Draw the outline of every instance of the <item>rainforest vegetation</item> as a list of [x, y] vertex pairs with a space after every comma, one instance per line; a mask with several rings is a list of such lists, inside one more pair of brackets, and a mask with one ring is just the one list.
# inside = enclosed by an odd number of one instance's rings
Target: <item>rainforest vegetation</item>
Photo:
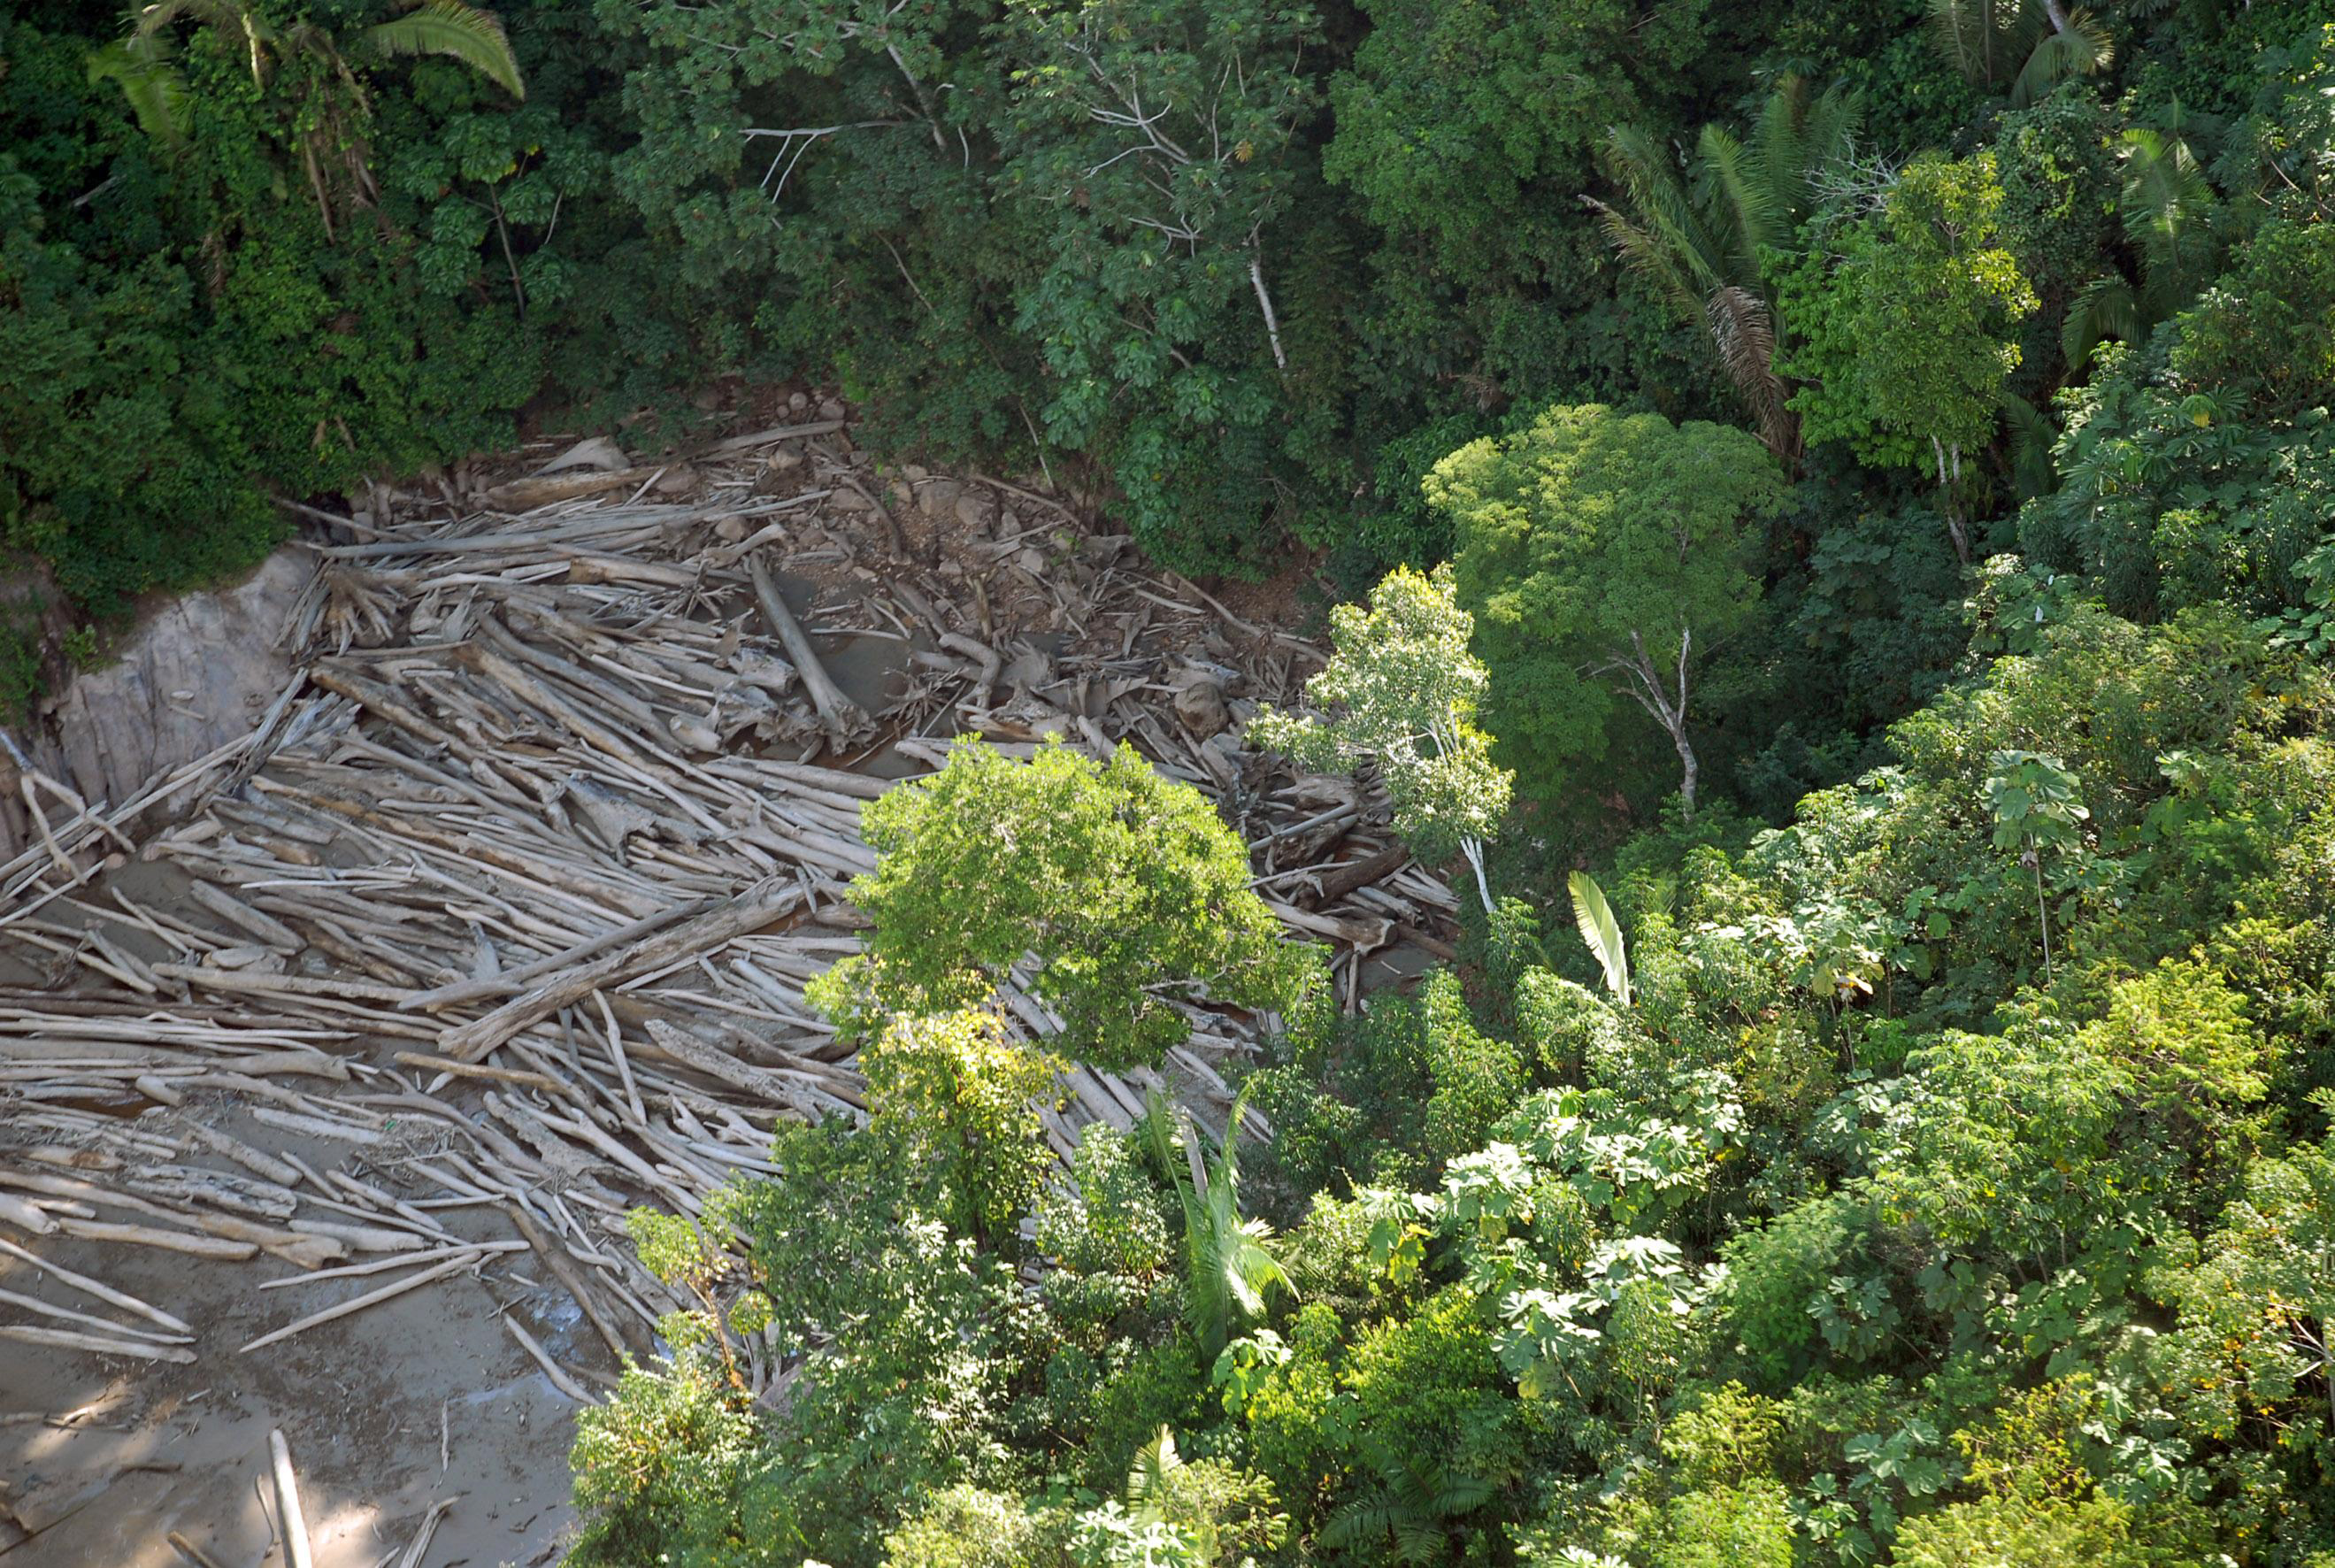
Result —
[[[808, 379], [841, 387], [879, 451], [1050, 477], [1181, 571], [1257, 576], [1311, 562], [1337, 652], [1304, 712], [1258, 714], [1251, 746], [1385, 783], [1403, 839], [1463, 893], [1459, 959], [1347, 1015], [1250, 892], [1243, 847], [1202, 799], [1128, 758], [1008, 763], [974, 747], [869, 811], [868, 955], [822, 981], [818, 1000], [862, 1045], [871, 1123], [794, 1128], [702, 1224], [639, 1215], [643, 1255], [706, 1303], [579, 1425], [576, 1563], [928, 1568], [1523, 1563], [1575, 1568], [2328, 1568], [2335, 1563], [2335, 32], [2325, 0], [169, 0], [147, 8], [0, 0], [0, 531], [63, 605], [92, 618], [255, 561], [299, 503], [508, 443], [530, 408], [676, 438], [709, 386]], [[1274, 1136], [1214, 1147], [1164, 1105], [1131, 1134], [1091, 1129], [1064, 1174], [1038, 1134], [1055, 1066], [988, 1010], [994, 977], [1030, 962], [1068, 1053], [1105, 1066], [1157, 1060], [1194, 995], [1278, 1021], [1241, 1089]], [[804, 1360], [779, 1409], [745, 1403], [724, 1370], [741, 1332]]]

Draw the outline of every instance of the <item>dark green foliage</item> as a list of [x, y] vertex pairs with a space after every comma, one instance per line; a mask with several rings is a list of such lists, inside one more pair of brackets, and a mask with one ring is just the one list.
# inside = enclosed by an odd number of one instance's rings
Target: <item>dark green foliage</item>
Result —
[[2298, 567], [2321, 541], [2328, 495], [2335, 486], [2335, 434], [2330, 434], [2325, 397], [2335, 378], [2327, 343], [2335, 336], [2335, 229], [2276, 221], [2267, 225], [2240, 254], [2232, 271], [2136, 353], [2105, 355], [2099, 373], [2075, 397], [2057, 457], [2067, 481], [2058, 493], [2030, 504], [2020, 520], [2021, 541], [2041, 561], [2095, 578], [2111, 609], [2145, 617], [2224, 599], [2259, 615], [2311, 603], [2312, 589]]

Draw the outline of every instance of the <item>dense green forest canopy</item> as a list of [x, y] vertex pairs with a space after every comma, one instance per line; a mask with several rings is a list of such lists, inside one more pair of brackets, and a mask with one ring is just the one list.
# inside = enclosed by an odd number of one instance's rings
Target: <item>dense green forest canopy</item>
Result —
[[[297, 502], [499, 445], [533, 407], [677, 439], [719, 377], [839, 384], [881, 451], [1047, 474], [1180, 570], [1260, 576], [1303, 558], [1342, 596], [1312, 713], [1260, 715], [1251, 745], [1385, 780], [1406, 842], [1465, 890], [1459, 960], [1344, 1013], [1248, 888], [1241, 846], [1203, 800], [1129, 760], [1006, 762], [974, 747], [871, 812], [870, 957], [820, 987], [870, 1077], [870, 1125], [798, 1128], [698, 1225], [639, 1215], [643, 1255], [705, 1303], [579, 1428], [577, 1563], [928, 1568], [1523, 1563], [1584, 1568], [2327, 1568], [2335, 1563], [2335, 10], [2322, 0], [170, 0], [145, 10], [0, 0], [0, 531], [71, 610], [95, 618], [256, 560]], [[1038, 1127], [1058, 1064], [1000, 1025], [989, 988], [1025, 962], [1069, 1027], [1053, 1046], [1103, 1065], [1156, 1060], [1195, 994], [1268, 1020], [1268, 1050], [1240, 1085], [1274, 1136], [1213, 1148], [1170, 1107], [1051, 1167]], [[727, 1371], [741, 1334], [803, 1363], [781, 1410], [748, 1404]], [[0, 656], [0, 701], [22, 704], [36, 660]]]

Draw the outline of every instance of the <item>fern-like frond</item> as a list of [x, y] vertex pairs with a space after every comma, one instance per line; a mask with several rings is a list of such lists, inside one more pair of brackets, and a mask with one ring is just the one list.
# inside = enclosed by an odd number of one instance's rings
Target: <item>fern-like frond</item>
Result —
[[2119, 208], [2127, 237], [2140, 253], [2142, 263], [2141, 308], [2152, 319], [2164, 319], [2186, 304], [2211, 274], [2219, 245], [2211, 225], [2217, 198], [2188, 141], [2144, 127], [2127, 131], [2122, 140], [2126, 170]]
[[1998, 85], [2034, 51], [2037, 42], [2049, 31], [2049, 20], [2038, 0], [1930, 0], [1929, 11], [1933, 40], [1943, 57], [1971, 82], [1990, 87]]
[[2021, 500], [2050, 493], [2057, 486], [2057, 473], [2052, 454], [2058, 433], [2049, 419], [2029, 402], [2006, 389], [1999, 398], [2009, 438], [2012, 483]]
[[495, 14], [457, 0], [422, 0], [419, 6], [406, 15], [369, 27], [359, 35], [361, 44], [384, 56], [433, 54], [456, 58], [502, 87], [515, 98], [525, 98], [525, 86], [501, 21]]

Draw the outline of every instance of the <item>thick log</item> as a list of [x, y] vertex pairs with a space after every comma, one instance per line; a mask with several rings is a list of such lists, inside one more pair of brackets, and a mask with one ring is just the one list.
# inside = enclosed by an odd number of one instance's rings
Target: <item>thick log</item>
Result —
[[530, 989], [480, 1019], [447, 1030], [440, 1038], [439, 1054], [467, 1062], [476, 1062], [518, 1031], [586, 997], [595, 989], [612, 986], [671, 963], [708, 953], [788, 915], [801, 906], [803, 895], [799, 886], [764, 882], [705, 914]]

